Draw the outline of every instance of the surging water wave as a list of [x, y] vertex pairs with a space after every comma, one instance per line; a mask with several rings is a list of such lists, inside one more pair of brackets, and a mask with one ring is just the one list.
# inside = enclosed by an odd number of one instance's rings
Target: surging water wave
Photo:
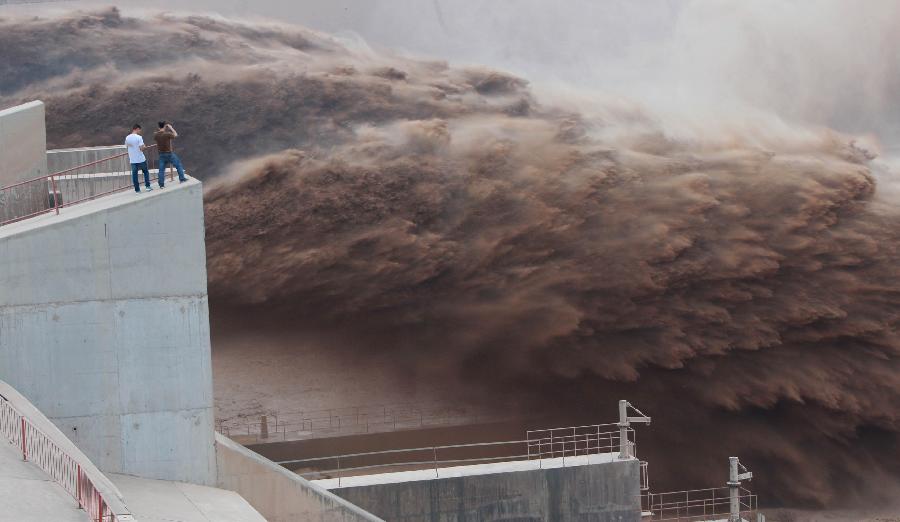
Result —
[[4, 105], [37, 97], [48, 103], [49, 142], [56, 147], [118, 142], [132, 120], [176, 119], [184, 158], [207, 183], [206, 206], [209, 283], [213, 314], [219, 307], [278, 317], [285, 329], [315, 324], [369, 344], [371, 350], [395, 350], [412, 368], [502, 397], [527, 396], [529, 406], [578, 416], [626, 395], [659, 420], [651, 443], [655, 469], [669, 468], [673, 484], [707, 484], [720, 478], [722, 455], [738, 454], [766, 478], [760, 490], [775, 502], [831, 506], [888, 497], [898, 475], [900, 419], [898, 213], [881, 195], [873, 155], [847, 137], [826, 129], [760, 128], [710, 136], [674, 136], [636, 105], [600, 102], [579, 108], [538, 99], [524, 80], [503, 73], [391, 56], [296, 27], [239, 23], [207, 17], [163, 15], [129, 18], [111, 10], [67, 16], [0, 20], [0, 95]]

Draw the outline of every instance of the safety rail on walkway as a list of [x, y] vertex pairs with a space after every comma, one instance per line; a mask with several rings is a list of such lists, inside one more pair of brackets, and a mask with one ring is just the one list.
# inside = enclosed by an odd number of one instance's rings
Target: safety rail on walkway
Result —
[[122, 522], [133, 519], [129, 516], [125, 518], [118, 517], [111, 510], [109, 505], [77, 461], [62, 450], [46, 435], [10, 404], [4, 397], [0, 395], [0, 432], [21, 451], [23, 460], [30, 461], [46, 473], [68, 493], [74, 497], [78, 504], [89, 516], [92, 522]]
[[[59, 214], [61, 209], [108, 195], [133, 188], [130, 164], [122, 159], [128, 156], [126, 152], [83, 164], [44, 176], [0, 188], [0, 226], [20, 221], [44, 214], [53, 213]], [[158, 177], [157, 171], [158, 159], [155, 155], [147, 158], [151, 174], [151, 183], [156, 182]], [[149, 145], [144, 154], [155, 149], [156, 145]], [[174, 179], [174, 171], [170, 170], [168, 180]], [[139, 172], [139, 178], [143, 186], [143, 174]]]
[[[642, 520], [653, 521], [682, 521], [686, 522], [699, 521], [729, 520], [731, 513], [731, 490], [727, 487], [712, 488], [660, 493], [647, 493], [642, 496], [642, 509], [646, 515]], [[739, 488], [738, 501], [740, 519], [749, 521], [755, 519], [758, 511], [757, 496], [745, 488]]]
[[[579, 450], [584, 454], [588, 454], [597, 448], [617, 448], [620, 437], [619, 432], [610, 430], [618, 429], [618, 425], [614, 423], [533, 430], [526, 431], [526, 437], [529, 459], [534, 455], [538, 458], [553, 458], [557, 456], [565, 456], [567, 451], [574, 451], [577, 456]], [[631, 429], [631, 438], [633, 441], [634, 433]]]
[[[453, 466], [519, 461], [538, 461], [537, 468], [542, 468], [546, 459], [560, 459], [560, 465], [565, 467], [567, 458], [591, 455], [618, 453], [622, 447], [619, 430], [606, 432], [595, 429], [612, 424], [545, 430], [550, 434], [542, 439], [530, 432], [525, 440], [480, 443], [401, 449], [282, 461], [277, 463], [293, 470], [304, 478], [313, 479], [337, 478], [340, 487], [341, 479], [349, 474], [362, 475], [384, 472], [433, 470], [436, 477], [440, 478], [440, 469]], [[633, 430], [629, 428], [625, 433], [633, 438]]]
[[382, 404], [290, 412], [274, 412], [258, 406], [247, 408], [233, 418], [217, 421], [217, 431], [246, 444], [308, 439], [327, 436], [364, 434], [492, 422], [500, 422], [511, 418], [468, 412], [459, 408], [447, 408], [446, 406], [409, 403], [388, 405]]

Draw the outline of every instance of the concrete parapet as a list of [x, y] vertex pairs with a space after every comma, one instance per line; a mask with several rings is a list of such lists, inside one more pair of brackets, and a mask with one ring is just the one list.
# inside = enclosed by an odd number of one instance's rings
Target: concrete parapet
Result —
[[[48, 173], [55, 173], [122, 154], [127, 151], [125, 145], [117, 145], [113, 146], [107, 146], [49, 150], [46, 153]], [[127, 155], [113, 160], [104, 161], [95, 165], [77, 170], [79, 174], [90, 174], [116, 172], [121, 173], [126, 171], [130, 173], [130, 164]]]
[[[498, 520], [525, 522], [638, 522], [641, 518], [640, 491], [640, 463], [635, 459], [618, 460], [613, 458], [599, 463], [493, 473], [461, 472], [463, 467], [477, 470], [480, 466], [469, 466], [440, 470], [449, 477], [392, 482], [388, 474], [383, 475], [384, 481], [369, 480], [370, 484], [347, 487], [329, 488], [333, 493], [376, 515], [393, 522], [477, 522]], [[497, 470], [501, 463], [482, 467]], [[516, 463], [510, 463], [510, 469], [517, 469]], [[365, 481], [369, 477], [362, 476], [359, 481]]]
[[289, 522], [300, 521], [323, 522], [384, 522], [383, 520], [367, 512], [326, 490], [315, 485], [284, 468], [217, 433], [216, 438], [216, 450], [219, 487], [237, 492], [265, 517], [270, 522]]

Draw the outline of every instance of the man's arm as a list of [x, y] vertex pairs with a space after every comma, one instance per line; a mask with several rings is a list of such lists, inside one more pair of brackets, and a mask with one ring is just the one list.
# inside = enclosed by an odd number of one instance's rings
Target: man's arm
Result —
[[170, 124], [169, 123], [166, 127], [167, 130], [171, 133], [173, 137], [178, 137], [178, 133], [175, 131], [174, 127]]

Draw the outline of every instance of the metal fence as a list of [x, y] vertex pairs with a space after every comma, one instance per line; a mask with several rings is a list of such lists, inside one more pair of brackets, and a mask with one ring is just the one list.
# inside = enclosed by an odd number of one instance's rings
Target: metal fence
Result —
[[[618, 429], [618, 423], [603, 424], [534, 430], [525, 431], [529, 458], [534, 454], [539, 458], [552, 458], [569, 454], [592, 454], [596, 449], [618, 447], [620, 432], [610, 430]], [[634, 431], [630, 429], [630, 439], [633, 440]]]
[[23, 460], [30, 461], [46, 473], [68, 493], [75, 498], [80, 508], [84, 509], [93, 522], [114, 522], [123, 521], [111, 511], [109, 506], [90, 478], [83, 472], [80, 464], [56, 445], [52, 440], [12, 406], [4, 397], [0, 396], [0, 431], [22, 454]]
[[[522, 440], [411, 448], [282, 461], [277, 463], [293, 470], [306, 479], [321, 479], [336, 478], [340, 487], [341, 480], [349, 474], [364, 475], [385, 472], [431, 470], [436, 477], [440, 477], [440, 469], [453, 466], [495, 463], [503, 461], [537, 461], [537, 469], [543, 468], [547, 459], [559, 459], [558, 465], [565, 467], [568, 459], [585, 456], [620, 452], [620, 431], [600, 431], [602, 427], [617, 426], [608, 424], [570, 428], [561, 428], [528, 432], [526, 439]], [[630, 427], [626, 432], [630, 436], [634, 436]], [[546, 436], [539, 436], [538, 432], [546, 432]]]
[[460, 425], [509, 420], [495, 415], [482, 415], [457, 408], [449, 408], [445, 406], [408, 403], [387, 405], [383, 404], [290, 412], [276, 412], [268, 411], [258, 405], [248, 407], [240, 411], [233, 418], [217, 421], [217, 431], [244, 443], [257, 443], [307, 439], [328, 436], [363, 434]]
[[[647, 493], [642, 496], [642, 509], [646, 515], [642, 520], [663, 521], [701, 521], [728, 520], [730, 516], [730, 488], [726, 487], [713, 488], [660, 493]], [[754, 520], [758, 512], [757, 496], [745, 488], [739, 488], [739, 513], [742, 520]]]
[[[127, 152], [62, 170], [46, 176], [17, 183], [0, 188], [0, 226], [48, 213], [60, 214], [60, 209], [107, 195], [133, 188], [130, 165], [127, 161]], [[149, 153], [155, 150], [156, 145], [150, 145], [145, 151], [151, 173], [151, 183], [158, 179], [158, 157]], [[168, 173], [168, 180], [174, 179], [174, 170]], [[143, 184], [143, 174], [139, 173], [141, 184]]]

